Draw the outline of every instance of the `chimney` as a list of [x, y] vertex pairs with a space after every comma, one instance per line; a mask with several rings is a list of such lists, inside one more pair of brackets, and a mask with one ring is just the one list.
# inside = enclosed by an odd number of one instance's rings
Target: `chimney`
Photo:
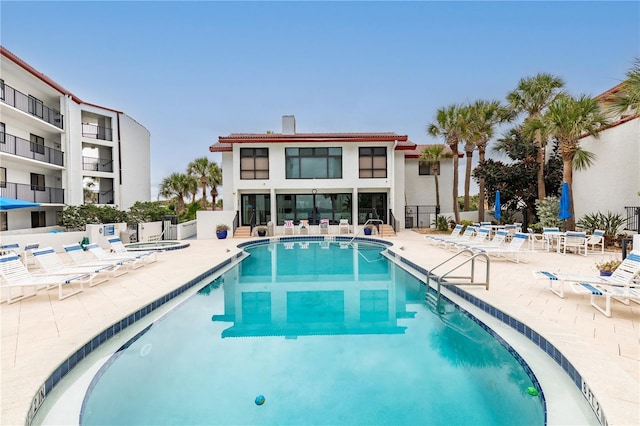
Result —
[[295, 119], [294, 115], [283, 115], [282, 118], [282, 133], [286, 135], [293, 135], [296, 133], [295, 120]]

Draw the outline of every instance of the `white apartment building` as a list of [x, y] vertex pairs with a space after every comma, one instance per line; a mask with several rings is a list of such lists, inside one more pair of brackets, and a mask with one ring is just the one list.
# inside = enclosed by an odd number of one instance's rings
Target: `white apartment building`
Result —
[[0, 69], [0, 196], [39, 203], [41, 207], [0, 212], [0, 232], [52, 226], [56, 225], [58, 213], [68, 206], [90, 203], [113, 206], [125, 211], [137, 201], [150, 201], [150, 134], [147, 129], [123, 112], [85, 102], [22, 60], [0, 45], [1, 60]]
[[[375, 133], [297, 133], [294, 115], [282, 117], [282, 133], [247, 134], [237, 133], [219, 137], [218, 142], [210, 146], [210, 152], [221, 152], [224, 188], [223, 204], [225, 209], [239, 212], [238, 226], [272, 223], [277, 226], [283, 226], [285, 220], [292, 220], [296, 225], [302, 220], [308, 220], [310, 225], [317, 225], [323, 219], [328, 220], [330, 225], [337, 225], [342, 218], [348, 220], [350, 225], [362, 225], [369, 219], [378, 219], [397, 228], [419, 226], [418, 220], [407, 222], [405, 213], [408, 203], [419, 205], [435, 205], [435, 194], [433, 190], [433, 180], [428, 167], [419, 167], [417, 159], [424, 146], [419, 146], [409, 140], [407, 136], [391, 132]], [[441, 183], [443, 193], [450, 194], [451, 180], [446, 176]]]

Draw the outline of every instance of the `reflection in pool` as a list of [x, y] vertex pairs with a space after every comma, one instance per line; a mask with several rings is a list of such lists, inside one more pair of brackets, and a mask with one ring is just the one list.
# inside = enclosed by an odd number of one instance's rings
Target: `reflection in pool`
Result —
[[[83, 404], [81, 424], [509, 424], [545, 424], [543, 395], [533, 396], [526, 391], [540, 386], [500, 341], [456, 307], [446, 302], [436, 308], [425, 300], [426, 286], [380, 254], [384, 246], [320, 242], [288, 242], [248, 247], [249, 257], [123, 347], [97, 375]], [[261, 394], [265, 399], [263, 406], [254, 403]]]

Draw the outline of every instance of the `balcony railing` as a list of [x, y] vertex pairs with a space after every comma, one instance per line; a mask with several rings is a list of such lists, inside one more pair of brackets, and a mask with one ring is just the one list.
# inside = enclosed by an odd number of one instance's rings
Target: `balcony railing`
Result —
[[64, 166], [64, 154], [62, 151], [38, 144], [32, 142], [15, 136], [13, 135], [0, 132], [0, 151], [11, 154], [40, 161], [59, 166]]
[[103, 191], [93, 192], [89, 193], [85, 192], [84, 203], [87, 204], [114, 204], [114, 190]]
[[106, 172], [113, 172], [113, 160], [109, 159], [101, 158], [89, 157], [83, 156], [83, 170], [91, 171]]
[[64, 189], [42, 186], [15, 183], [11, 182], [5, 182], [0, 184], [0, 195], [6, 197], [27, 201], [41, 203], [64, 204]]
[[63, 116], [58, 110], [45, 106], [42, 101], [32, 96], [29, 96], [5, 84], [2, 84], [0, 92], [0, 99], [6, 104], [39, 118], [48, 123], [63, 130]]
[[112, 135], [113, 131], [112, 128], [108, 127], [99, 126], [94, 124], [88, 123], [82, 123], [82, 136], [86, 137], [103, 140], [111, 141], [113, 140]]
[[625, 229], [630, 231], [634, 231], [640, 233], [640, 207], [636, 206], [637, 207], [625, 207], [627, 218], [625, 225]]

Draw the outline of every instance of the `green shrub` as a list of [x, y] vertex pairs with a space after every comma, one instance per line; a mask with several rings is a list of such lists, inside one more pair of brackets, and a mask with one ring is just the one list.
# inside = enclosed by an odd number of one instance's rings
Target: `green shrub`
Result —
[[536, 212], [539, 219], [539, 222], [542, 227], [555, 227], [562, 228], [565, 222], [558, 217], [559, 211], [559, 200], [557, 197], [549, 196], [542, 200], [535, 200], [536, 208]]
[[591, 214], [587, 214], [580, 219], [576, 224], [579, 228], [583, 229], [589, 233], [593, 233], [593, 231], [597, 229], [605, 231], [605, 245], [611, 245], [616, 239], [619, 230], [625, 223], [627, 219], [622, 217], [622, 215], [608, 211], [606, 214], [599, 212]]
[[443, 215], [439, 215], [433, 220], [432, 224], [435, 228], [438, 231], [445, 232], [449, 230], [450, 228], [449, 224], [452, 219], [453, 218], [449, 217]]

